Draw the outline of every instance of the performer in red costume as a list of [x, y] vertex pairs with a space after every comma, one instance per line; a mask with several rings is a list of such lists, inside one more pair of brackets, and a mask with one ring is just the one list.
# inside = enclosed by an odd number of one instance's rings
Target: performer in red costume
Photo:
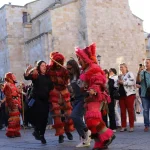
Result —
[[76, 53], [79, 63], [81, 66], [83, 70], [82, 74], [80, 75], [81, 83], [81, 90], [86, 91], [87, 91], [87, 95], [85, 99], [85, 107], [86, 111], [85, 116], [85, 120], [88, 127], [91, 131], [92, 133], [91, 137], [95, 140], [95, 142], [93, 150], [100, 150], [108, 147], [108, 146], [112, 141], [115, 137], [112, 130], [106, 127], [105, 123], [102, 119], [102, 115], [100, 109], [103, 102], [104, 101], [110, 101], [110, 99], [108, 95], [104, 92], [106, 80], [105, 74], [104, 73], [98, 65], [97, 63], [96, 56], [96, 46], [97, 45], [93, 44], [84, 49], [76, 48]]
[[70, 117], [72, 111], [72, 107], [70, 101], [70, 94], [67, 88], [69, 79], [69, 75], [67, 70], [63, 67], [64, 63], [64, 57], [61, 53], [57, 52], [54, 52], [50, 54], [50, 58], [51, 58], [50, 64], [47, 68], [47, 74], [49, 75], [51, 79], [54, 84], [54, 91], [53, 89], [50, 93], [50, 102], [52, 105], [52, 107], [54, 122], [53, 128], [55, 128], [56, 132], [55, 136], [59, 136], [59, 143], [63, 143], [64, 141], [64, 137], [63, 135], [65, 132], [69, 140], [72, 140], [73, 138], [72, 134], [70, 132], [74, 131], [74, 128], [72, 119]]
[[6, 73], [5, 78], [6, 84], [5, 82], [4, 88], [3, 90], [6, 97], [6, 106], [8, 107], [9, 117], [8, 123], [8, 127], [7, 131], [6, 136], [12, 138], [16, 137], [20, 137], [21, 136], [20, 131], [20, 114], [19, 109], [21, 109], [21, 102], [20, 93], [19, 89], [15, 86], [16, 80], [16, 76], [15, 78], [14, 74], [9, 72], [10, 73]]

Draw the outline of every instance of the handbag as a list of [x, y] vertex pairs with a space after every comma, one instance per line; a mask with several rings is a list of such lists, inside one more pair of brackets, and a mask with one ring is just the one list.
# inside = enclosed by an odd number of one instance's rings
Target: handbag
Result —
[[119, 90], [117, 87], [113, 92], [113, 98], [117, 100], [119, 100], [120, 97]]
[[150, 87], [147, 87], [146, 77], [145, 73], [146, 73], [144, 70], [144, 80], [146, 88], [146, 92], [145, 97], [149, 99], [150, 99]]
[[119, 90], [120, 97], [122, 97], [126, 96], [126, 93], [123, 85], [121, 84], [119, 87], [118, 92]]
[[34, 103], [35, 103], [35, 99], [32, 98], [29, 102], [28, 105], [30, 108], [33, 107]]

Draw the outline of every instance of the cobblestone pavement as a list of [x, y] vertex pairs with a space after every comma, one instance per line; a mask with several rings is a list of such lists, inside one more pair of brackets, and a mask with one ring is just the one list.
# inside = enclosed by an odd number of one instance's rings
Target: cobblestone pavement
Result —
[[[47, 144], [45, 145], [43, 145], [39, 142], [41, 141], [36, 141], [32, 135], [33, 130], [31, 128], [30, 130], [26, 130], [25, 133], [22, 129], [22, 137], [20, 138], [10, 139], [5, 136], [5, 131], [0, 131], [0, 150], [79, 150], [77, 149], [86, 150], [91, 150], [93, 145], [93, 140], [90, 147], [86, 148], [76, 148], [75, 145], [77, 145], [79, 141], [79, 138], [77, 133], [75, 132], [73, 133], [74, 137], [74, 140], [72, 141], [67, 140], [69, 139], [65, 139], [65, 142], [62, 144], [58, 144], [58, 137], [55, 137], [54, 134], [54, 130], [47, 130], [46, 133]], [[143, 121], [142, 117], [140, 116], [135, 124], [135, 130], [133, 133], [125, 132], [121, 133], [118, 131], [117, 130], [116, 137], [116, 138], [113, 143], [109, 146], [109, 150], [150, 150], [150, 132], [145, 133], [144, 131], [143, 133], [143, 125], [142, 121]]]

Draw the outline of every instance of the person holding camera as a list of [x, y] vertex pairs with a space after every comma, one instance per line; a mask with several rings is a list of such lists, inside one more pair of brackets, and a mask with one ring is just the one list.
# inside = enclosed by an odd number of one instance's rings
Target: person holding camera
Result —
[[144, 125], [145, 125], [144, 132], [148, 132], [149, 130], [149, 126], [150, 124], [149, 119], [150, 103], [150, 59], [146, 59], [146, 64], [145, 68], [146, 67], [144, 71], [142, 66], [139, 67], [139, 70], [137, 76], [137, 82], [139, 82], [141, 86], [141, 96], [143, 109]]

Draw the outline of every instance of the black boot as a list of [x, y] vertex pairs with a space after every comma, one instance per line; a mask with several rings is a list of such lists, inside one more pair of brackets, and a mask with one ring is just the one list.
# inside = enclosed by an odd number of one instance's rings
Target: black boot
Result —
[[59, 137], [59, 143], [63, 143], [64, 141], [64, 137], [65, 136], [61, 135]]
[[41, 140], [40, 137], [40, 135], [38, 131], [34, 131], [32, 134], [35, 138], [37, 140]]
[[71, 133], [69, 132], [65, 134], [68, 136], [66, 137], [70, 140], [73, 140], [73, 137]]
[[108, 147], [116, 137], [114, 134], [109, 140], [105, 141], [105, 143], [104, 143], [106, 147]]
[[43, 134], [42, 136], [41, 134], [40, 139], [42, 144], [46, 144], [46, 140]]
[[99, 134], [97, 133], [93, 134], [92, 133], [90, 137], [92, 138], [90, 139], [98, 139]]

